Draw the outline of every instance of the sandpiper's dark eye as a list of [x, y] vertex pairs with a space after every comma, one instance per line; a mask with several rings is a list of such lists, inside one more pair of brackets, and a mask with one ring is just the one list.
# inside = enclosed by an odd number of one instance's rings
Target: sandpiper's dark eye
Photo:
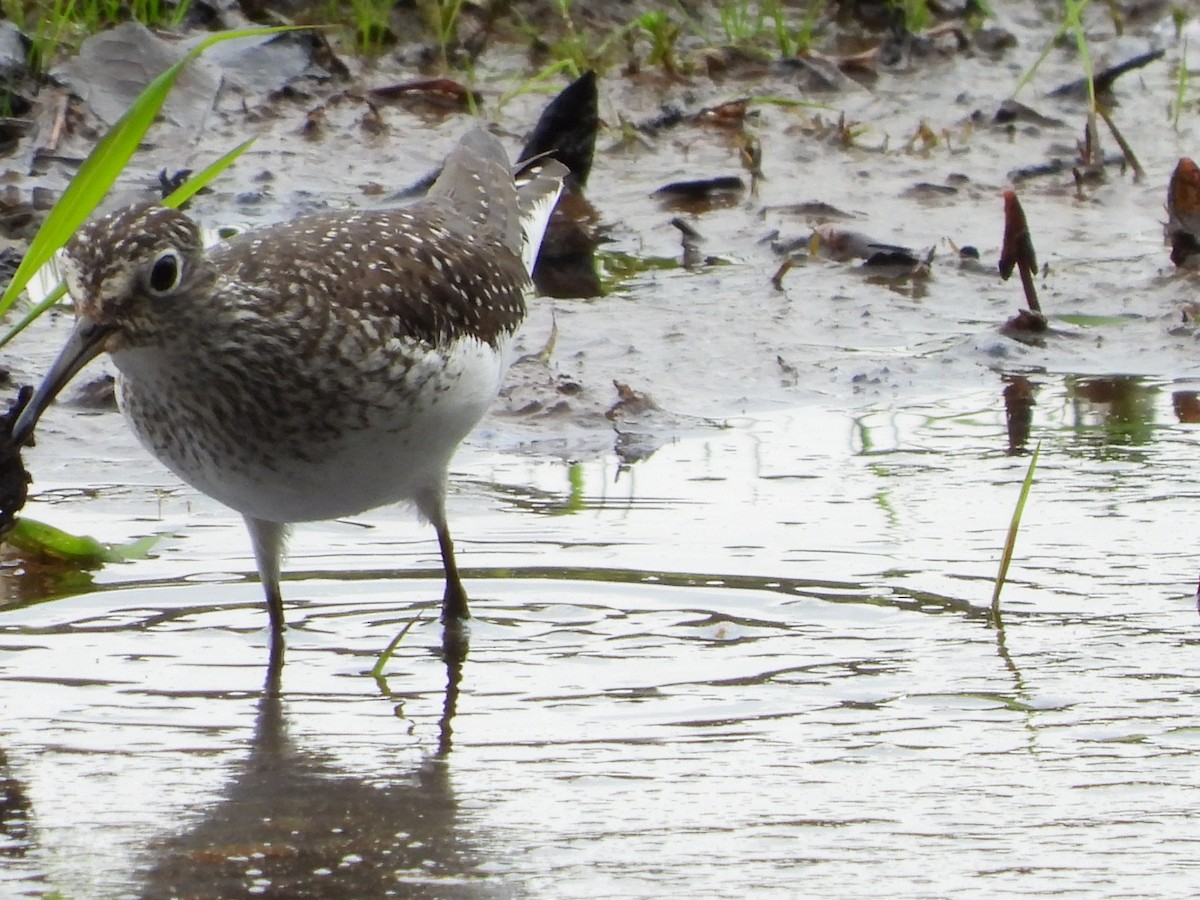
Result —
[[179, 285], [182, 273], [182, 262], [177, 250], [168, 250], [161, 253], [155, 260], [149, 273], [148, 286], [154, 293], [163, 294], [169, 292]]

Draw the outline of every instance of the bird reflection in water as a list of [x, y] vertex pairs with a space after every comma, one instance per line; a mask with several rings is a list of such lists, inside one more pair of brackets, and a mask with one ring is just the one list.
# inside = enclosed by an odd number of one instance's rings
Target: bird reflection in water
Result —
[[156, 863], [145, 876], [142, 898], [262, 896], [271, 897], [413, 897], [474, 898], [512, 895], [512, 890], [481, 870], [479, 853], [462, 837], [449, 766], [454, 716], [468, 645], [464, 634], [448, 638], [442, 647], [447, 679], [437, 750], [410, 771], [387, 772], [384, 766], [358, 774], [341, 771], [320, 751], [298, 745], [288, 734], [285, 697], [281, 689], [283, 643], [273, 645], [249, 755], [217, 801], [192, 828], [155, 848]]

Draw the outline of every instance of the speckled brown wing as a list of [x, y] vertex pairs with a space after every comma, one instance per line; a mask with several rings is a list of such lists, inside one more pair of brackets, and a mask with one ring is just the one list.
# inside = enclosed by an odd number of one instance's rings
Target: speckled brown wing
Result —
[[267, 299], [282, 316], [299, 306], [316, 305], [363, 312], [373, 319], [387, 321], [393, 336], [417, 339], [438, 347], [470, 335], [494, 346], [499, 337], [515, 330], [525, 315], [524, 293], [529, 281], [520, 257], [506, 248], [446, 229], [438, 212], [421, 205], [409, 209], [317, 214], [258, 230], [214, 248], [208, 258], [227, 285], [236, 283], [242, 289], [264, 286]]

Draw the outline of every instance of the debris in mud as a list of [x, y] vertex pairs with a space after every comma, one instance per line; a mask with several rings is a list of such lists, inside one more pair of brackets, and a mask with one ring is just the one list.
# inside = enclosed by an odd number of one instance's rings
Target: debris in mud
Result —
[[1073, 80], [1050, 91], [1049, 97], [1069, 97], [1083, 100], [1088, 98], [1092, 89], [1097, 95], [1110, 92], [1116, 79], [1126, 73], [1143, 67], [1163, 57], [1166, 51], [1160, 48], [1142, 53], [1094, 73], [1092, 79], [1093, 87], [1089, 88], [1088, 79], [1085, 77]]
[[22, 252], [13, 247], [5, 247], [0, 250], [0, 292], [6, 289], [16, 272], [24, 256]]
[[997, 56], [1018, 46], [1018, 42], [1016, 36], [1006, 29], [992, 25], [987, 25], [977, 29], [972, 36], [974, 46], [982, 52]]
[[359, 125], [368, 135], [379, 136], [390, 133], [390, 128], [377, 105], [368, 100], [364, 100], [366, 109], [359, 120]]
[[1065, 127], [1066, 123], [1061, 119], [1047, 116], [1027, 105], [1010, 98], [1004, 100], [993, 115], [992, 124], [999, 125], [1030, 124], [1044, 127], [1057, 128]]
[[1169, 182], [1166, 206], [1168, 219], [1164, 227], [1165, 237], [1171, 246], [1170, 260], [1178, 267], [1200, 265], [1200, 174], [1200, 169], [1191, 158], [1183, 157], [1178, 161]]
[[598, 406], [589, 411], [585, 409], [588, 399], [582, 385], [573, 378], [552, 370], [550, 364], [558, 339], [558, 326], [556, 318], [552, 318], [551, 330], [544, 345], [535, 352], [523, 355], [510, 366], [498, 398], [497, 413], [517, 418], [532, 419], [573, 415], [577, 418], [594, 418], [598, 413]]
[[744, 126], [750, 103], [750, 98], [741, 98], [702, 109], [694, 115], [694, 121], [701, 123], [709, 123], [728, 128], [740, 129]]
[[699, 266], [703, 259], [699, 248], [701, 236], [697, 230], [679, 216], [671, 219], [670, 224], [681, 232], [682, 256], [681, 263], [684, 268], [693, 268]]
[[813, 255], [821, 255], [838, 262], [860, 259], [868, 266], [917, 266], [922, 262], [911, 249], [882, 242], [862, 233], [840, 228], [824, 222], [814, 228], [810, 248]]
[[1014, 190], [1007, 190], [1004, 194], [1005, 229], [999, 268], [1002, 279], [1008, 280], [1015, 267], [1019, 273], [1028, 307], [1006, 322], [1001, 331], [1014, 337], [1025, 334], [1045, 332], [1049, 324], [1041, 310], [1034, 282], [1034, 274], [1037, 269], [1036, 256], [1024, 212]]
[[1064, 157], [1056, 157], [1043, 162], [1011, 169], [1007, 174], [1008, 180], [1015, 185], [1037, 178], [1051, 177], [1070, 172], [1075, 180], [1077, 187], [1081, 188], [1084, 183], [1103, 181], [1103, 173], [1106, 168], [1112, 166], [1122, 166], [1130, 161], [1124, 153], [1112, 154], [1104, 154], [1087, 146], [1088, 139], [1079, 144], [1077, 158], [1072, 160]]
[[323, 139], [325, 135], [326, 108], [323, 104], [311, 109], [306, 113], [304, 121], [298, 131], [304, 139], [311, 141], [317, 141]]
[[[550, 362], [557, 336], [556, 324], [545, 346], [539, 351], [525, 355], [512, 364], [495, 413], [513, 420], [519, 419], [533, 422], [550, 419], [556, 422], [559, 432], [570, 426], [587, 430], [607, 448], [610, 441], [614, 451], [625, 465], [648, 458], [658, 449], [682, 433], [723, 426], [722, 422], [666, 411], [649, 395], [617, 380], [613, 382], [617, 392], [617, 401], [608, 403], [574, 377], [553, 371]], [[572, 443], [579, 443], [578, 434]]]
[[799, 381], [799, 372], [797, 368], [789, 363], [782, 356], [776, 355], [776, 362], [780, 372], [780, 382], [783, 387], [794, 387], [798, 385]]
[[697, 206], [702, 211], [716, 205], [725, 205], [736, 200], [747, 189], [743, 180], [740, 176], [718, 176], [712, 178], [671, 182], [655, 190], [652, 195], [672, 207], [680, 206], [694, 210]]
[[69, 405], [75, 408], [91, 410], [117, 411], [115, 378], [111, 375], [106, 373], [87, 381], [72, 392], [69, 401]]
[[378, 102], [390, 102], [403, 101], [410, 109], [414, 103], [442, 112], [454, 112], [482, 107], [483, 98], [480, 93], [455, 80], [443, 77], [439, 78], [412, 80], [371, 89], [367, 95], [369, 99]]
[[902, 192], [901, 196], [905, 198], [918, 199], [953, 197], [959, 193], [959, 188], [952, 185], [940, 184], [928, 182], [917, 182]]
[[0, 156], [9, 156], [16, 150], [20, 140], [33, 130], [33, 123], [28, 120], [6, 116], [0, 118]]
[[751, 178], [750, 193], [752, 198], [758, 199], [760, 184], [765, 178], [762, 170], [763, 152], [761, 141], [747, 130], [742, 132], [740, 136], [740, 150], [739, 155], [742, 163]]
[[1019, 340], [1026, 336], [1044, 333], [1048, 328], [1048, 323], [1042, 314], [1023, 309], [1018, 311], [1017, 315], [1007, 320], [1001, 329], [1002, 333], [1006, 334]]
[[801, 93], [864, 90], [852, 75], [873, 77], [877, 74], [874, 53], [860, 54], [850, 57], [834, 58], [811, 52], [804, 55], [788, 57], [778, 60], [772, 65], [772, 71], [792, 81]]
[[931, 248], [923, 258], [908, 248], [879, 241], [863, 233], [850, 230], [825, 222], [815, 226], [811, 234], [803, 240], [772, 241], [773, 250], [788, 256], [769, 279], [776, 290], [782, 290], [784, 277], [797, 262], [799, 254], [806, 250], [810, 257], [820, 256], [837, 262], [862, 261], [863, 268], [878, 269], [877, 275], [903, 277], [923, 277], [928, 275], [934, 252]]
[[7, 184], [0, 191], [0, 236], [11, 239], [26, 240], [32, 239], [43, 221], [45, 212], [53, 205], [49, 192], [43, 188], [37, 187], [28, 192], [24, 191], [16, 184]]
[[11, 531], [16, 522], [16, 517], [26, 502], [28, 486], [31, 480], [21, 457], [21, 446], [14, 444], [11, 436], [13, 425], [33, 394], [33, 387], [23, 386], [6, 413], [0, 416], [0, 540]]
[[1086, 119], [1082, 142], [1078, 142], [1079, 165], [1073, 167], [1072, 172], [1077, 188], [1077, 197], [1081, 198], [1084, 196], [1082, 188], [1085, 183], [1098, 183], [1104, 181], [1104, 160], [1101, 148], [1094, 114], [1089, 114]]
[[[821, 201], [805, 201], [786, 205], [765, 207], [765, 211], [778, 212], [793, 216], [806, 218], [823, 222], [840, 221], [847, 221], [857, 218], [854, 214], [840, 209], [828, 203]], [[773, 241], [778, 238], [778, 234], [774, 233], [768, 237]], [[785, 252], [777, 246], [773, 245], [777, 252]]]
[[588, 71], [564, 88], [544, 109], [517, 159], [518, 163], [549, 155], [570, 170], [564, 182], [564, 190], [551, 216], [533, 274], [533, 282], [543, 295], [559, 298], [587, 298], [603, 294], [596, 266], [595, 251], [602, 238], [598, 213], [585, 196], [584, 191], [593, 163], [599, 120], [598, 90], [595, 73]]
[[613, 421], [632, 416], [641, 416], [649, 412], [661, 412], [661, 407], [646, 394], [635, 390], [625, 383], [618, 381], [614, 381], [614, 386], [617, 390], [618, 398], [606, 413], [606, 417]]
[[617, 436], [613, 450], [625, 465], [646, 459], [681, 430], [688, 430], [699, 427], [713, 427], [716, 423], [703, 419], [675, 414], [665, 410], [647, 394], [639, 391], [620, 381], [613, 381], [618, 397], [604, 415], [612, 422]]
[[570, 170], [565, 180], [570, 190], [586, 187], [593, 163], [596, 138], [599, 122], [598, 91], [595, 73], [589, 70], [565, 87], [543, 110], [518, 158], [518, 163], [547, 155], [565, 165]]
[[[177, 190], [193, 175], [193, 169], [180, 169], [169, 175], [166, 168], [162, 168], [158, 174], [159, 190], [162, 198], [166, 198]], [[206, 192], [208, 188], [202, 188], [200, 192]], [[180, 208], [187, 208], [185, 204]]]
[[[77, 55], [68, 60], [54, 77], [84, 102], [96, 117], [109, 126], [117, 122], [147, 85], [186, 54], [187, 48], [159, 37], [141, 23], [130, 21], [84, 39]], [[221, 87], [222, 75], [208, 59], [187, 67], [179, 76], [163, 108], [162, 117], [178, 126], [203, 121], [201, 111], [212, 110]]]
[[727, 261], [718, 256], [702, 254], [700, 247], [703, 237], [699, 231], [689, 223], [680, 217], [673, 217], [670, 221], [671, 225], [680, 231], [682, 248], [681, 265], [685, 268], [723, 264]]

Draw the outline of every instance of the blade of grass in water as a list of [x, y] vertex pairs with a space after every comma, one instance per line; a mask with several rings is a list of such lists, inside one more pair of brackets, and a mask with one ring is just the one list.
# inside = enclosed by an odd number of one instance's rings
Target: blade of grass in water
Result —
[[0, 317], [8, 311], [35, 272], [43, 266], [93, 211], [107, 193], [141, 142], [143, 137], [155, 119], [174, 83], [187, 64], [215, 44], [232, 39], [263, 36], [293, 30], [294, 25], [271, 28], [231, 30], [214, 34], [195, 46], [181, 60], [161, 74], [143, 91], [117, 123], [106, 133], [82, 164], [35, 236], [17, 271], [0, 300]]
[[[251, 138], [229, 151], [200, 172], [191, 176], [177, 189], [161, 201], [162, 206], [173, 207], [180, 206], [210, 183], [247, 149], [255, 139]], [[65, 285], [60, 283], [24, 315], [11, 329], [0, 338], [0, 348], [2, 348], [21, 332], [47, 309], [59, 302], [66, 292]]]
[[993, 592], [991, 608], [991, 620], [993, 625], [1000, 625], [1000, 597], [1014, 552], [1016, 540], [1022, 515], [1033, 481], [1034, 474], [1040, 452], [1040, 440], [1032, 454], [1029, 465], [1010, 524]]
[[419, 614], [407, 622], [401, 630], [390, 642], [381, 654], [370, 672], [371, 676], [378, 681], [383, 678], [383, 671], [398, 645], [420, 618]]

